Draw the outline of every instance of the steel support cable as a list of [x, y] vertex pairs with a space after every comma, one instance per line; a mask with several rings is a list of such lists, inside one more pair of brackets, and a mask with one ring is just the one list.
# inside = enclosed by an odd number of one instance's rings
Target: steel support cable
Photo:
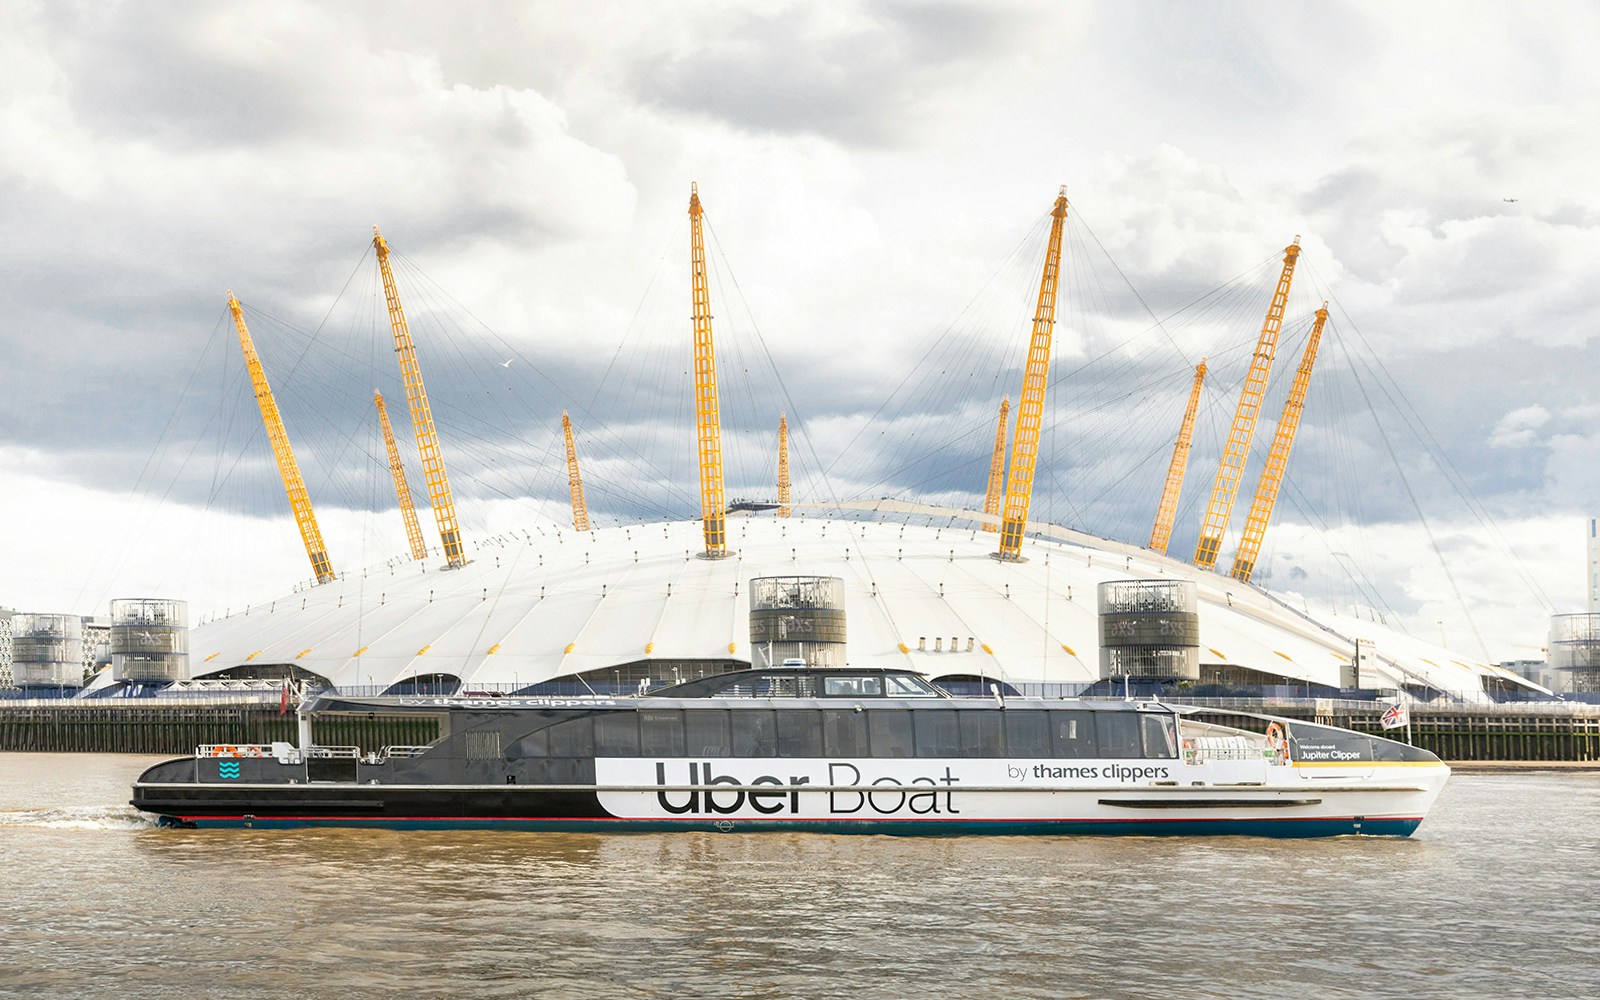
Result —
[[[1036, 301], [1031, 291], [1037, 279], [1037, 262], [1023, 257], [1022, 248], [1038, 241], [1030, 236], [995, 272], [1009, 272], [1014, 280], [1005, 283], [1030, 289], [1027, 295], [1000, 297], [995, 276], [990, 278], [908, 375], [918, 376], [915, 416], [900, 429], [899, 439], [906, 442], [930, 440], [928, 447], [899, 449], [906, 459], [898, 468], [909, 469], [942, 458], [950, 424], [958, 422], [960, 436], [988, 435], [990, 407], [1000, 393], [997, 376], [1020, 379], [1022, 369], [1001, 365], [1000, 359], [1012, 354], [1016, 342], [1010, 331], [1028, 328]], [[902, 493], [905, 487], [902, 475], [886, 476], [879, 472], [876, 482], [866, 481], [872, 492], [888, 487]], [[969, 370], [973, 373], [964, 392], [949, 388], [951, 371]], [[986, 380], [976, 375], [982, 368], [997, 373]], [[974, 399], [985, 381], [988, 387], [981, 400]], [[968, 360], [975, 355], [980, 359], [974, 364]], [[994, 331], [1006, 331], [1004, 336], [995, 336]], [[930, 380], [935, 380], [931, 389], [925, 387]]]
[[[556, 386], [541, 367], [528, 362], [527, 357], [510, 345], [469, 309], [461, 305], [409, 258], [397, 254], [403, 262], [412, 285], [423, 293], [436, 292], [439, 297], [453, 304], [472, 319], [478, 326], [490, 334], [503, 349], [509, 350], [514, 360], [523, 361], [523, 367], [548, 384]], [[590, 426], [587, 443], [593, 448], [593, 454], [602, 457], [613, 449], [606, 446], [613, 443], [618, 451], [631, 451], [635, 459], [661, 478], [660, 470], [632, 448], [625, 439], [606, 433], [604, 423]], [[529, 482], [530, 492], [554, 503], [556, 489], [548, 483], [542, 489], [536, 480]], [[440, 410], [465, 418], [474, 415], [446, 399], [441, 399]], [[627, 496], [626, 492], [606, 487], [601, 481], [593, 482], [595, 494], [605, 496]], [[593, 410], [583, 401], [571, 399], [570, 408], [593, 419]], [[519, 435], [512, 435], [512, 439], [537, 454], [540, 449], [538, 445]], [[545, 436], [545, 466], [550, 466], [554, 439]], [[495, 446], [496, 439], [474, 435], [486, 448]], [[506, 425], [514, 423], [502, 405], [500, 409]], [[534, 426], [540, 426], [536, 414], [529, 414], [529, 421]], [[481, 485], [486, 480], [475, 476], [464, 476]], [[495, 489], [501, 496], [518, 499], [504, 490]], [[482, 457], [473, 451], [473, 457]], [[426, 301], [435, 301], [431, 296]], [[482, 379], [477, 384], [483, 387]], [[637, 496], [642, 500], [644, 493]]]
[[[129, 529], [120, 534], [119, 552], [110, 559], [110, 576], [115, 576], [130, 557], [133, 540], [148, 531], [153, 512], [146, 518], [142, 527], [136, 524], [143, 508], [150, 503], [155, 483], [157, 460], [169, 447], [167, 440], [182, 410], [197, 376], [229, 316], [224, 309], [195, 361], [155, 442], [147, 453], [139, 472], [126, 495], [128, 499], [142, 497], [141, 502], [128, 512]], [[188, 453], [168, 480], [160, 499], [154, 502], [158, 508], [170, 495], [174, 485], [192, 458], [199, 443], [198, 437], [191, 442]], [[88, 576], [83, 580], [75, 597], [75, 603], [81, 603], [91, 581], [99, 575], [103, 558], [109, 554], [109, 550], [97, 550]], [[97, 605], [105, 600], [106, 591], [103, 587], [96, 600]], [[221, 408], [220, 399], [212, 420]]]
[[[747, 493], [755, 482], [776, 482], [775, 448], [760, 447], [755, 442], [764, 438], [758, 430], [765, 425], [763, 410], [756, 391], [758, 379], [771, 378], [777, 387], [777, 394], [786, 402], [793, 402], [766, 345], [715, 231], [702, 219], [703, 228], [711, 231], [707, 257], [708, 277], [714, 280], [717, 294], [712, 300], [728, 304], [717, 345], [718, 361], [719, 396], [728, 404], [721, 407], [725, 457], [725, 473], [731, 489], [740, 482]], [[753, 364], [744, 336], [740, 336], [733, 305], [736, 300], [743, 309], [744, 316], [749, 322], [756, 351]], [[764, 372], [758, 368], [761, 361], [768, 363]], [[776, 421], [770, 423], [775, 441]]]
[[1481, 503], [1472, 493], [1466, 481], [1403, 392], [1399, 392], [1398, 383], [1377, 358], [1363, 336], [1346, 314], [1352, 329], [1374, 359], [1367, 366], [1374, 369], [1374, 376], [1379, 388], [1397, 412], [1446, 473], [1457, 494], [1474, 518], [1494, 539], [1533, 595], [1550, 611], [1554, 612], [1554, 606]]
[[[1445, 560], [1426, 516], [1423, 511], [1387, 434], [1379, 434], [1395, 468], [1401, 484], [1409, 498], [1438, 561], [1460, 608], [1466, 612], [1467, 606], [1459, 587]], [[1486, 660], [1490, 659], [1487, 647], [1477, 629], [1475, 622], [1469, 612], [1467, 616], [1468, 625], [1484, 654]], [[1358, 376], [1356, 382], [1370, 411], [1372, 402], [1364, 383]]]
[[[626, 334], [603, 374], [596, 394], [589, 399], [571, 396], [538, 365], [529, 361], [528, 357], [508, 342], [491, 327], [429, 276], [409, 258], [390, 250], [391, 254], [400, 258], [417, 288], [427, 289], [463, 312], [503, 350], [541, 381], [550, 387], [567, 408], [590, 420], [584, 436], [598, 458], [610, 452], [621, 458], [628, 454], [646, 470], [660, 479], [666, 478], [661, 470], [645, 455], [634, 448], [627, 440], [608, 431], [606, 423], [595, 418], [592, 401], [603, 397], [601, 392], [626, 344]], [[635, 309], [635, 318], [642, 312], [649, 297], [649, 286]], [[537, 414], [530, 414], [530, 420], [536, 426], [540, 425]], [[554, 454], [552, 443], [547, 451], [547, 459]], [[524, 439], [518, 439], [521, 444], [531, 444]]]
[[[984, 296], [995, 280], [1026, 247], [1036, 240], [1035, 234], [1048, 224], [1049, 216], [1047, 212], [1022, 237], [1007, 256], [1001, 259], [990, 276], [951, 322], [936, 336], [933, 348], [937, 349], [947, 339], [955, 335], [961, 321]], [[835, 459], [822, 468], [820, 474], [826, 477], [844, 456], [852, 453], [863, 434], [870, 428], [877, 426], [879, 420], [892, 403], [896, 402], [923, 370], [920, 361], [907, 370], [889, 393], [885, 394], [878, 406], [861, 425], [853, 436], [844, 443]]]

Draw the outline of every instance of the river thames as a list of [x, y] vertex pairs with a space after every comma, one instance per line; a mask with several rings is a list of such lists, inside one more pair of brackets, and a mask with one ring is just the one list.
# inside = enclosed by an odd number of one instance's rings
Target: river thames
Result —
[[0, 996], [233, 997], [992, 997], [1593, 997], [1600, 994], [1600, 773], [1456, 774], [1416, 837], [1288, 841], [1242, 838], [901, 838], [816, 835], [426, 833], [371, 831], [158, 830], [126, 805], [131, 780], [156, 757], [0, 754], [0, 917]]

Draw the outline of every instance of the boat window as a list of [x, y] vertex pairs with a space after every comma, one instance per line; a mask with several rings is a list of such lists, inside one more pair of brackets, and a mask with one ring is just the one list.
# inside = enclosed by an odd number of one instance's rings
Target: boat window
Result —
[[1177, 753], [1174, 720], [1170, 715], [1142, 714], [1139, 716], [1143, 738], [1144, 757], [1176, 757]]
[[551, 756], [560, 757], [592, 757], [594, 752], [594, 731], [593, 718], [587, 716], [562, 722], [548, 728]]
[[1020, 757], [1051, 757], [1050, 734], [1047, 713], [1037, 711], [1009, 711], [1004, 713], [1005, 717], [1004, 725], [1008, 755]]
[[541, 758], [549, 755], [549, 746], [548, 729], [540, 729], [527, 734], [514, 744], [510, 756], [526, 758]]
[[889, 696], [906, 697], [920, 697], [937, 696], [937, 691], [918, 678], [904, 675], [896, 675], [892, 674], [885, 677]]
[[1053, 710], [1049, 712], [1054, 756], [1061, 758], [1091, 758], [1097, 756], [1097, 746], [1093, 712], [1084, 711], [1071, 711]]
[[859, 758], [868, 756], [867, 716], [865, 712], [853, 710], [824, 710], [822, 714], [823, 722], [823, 755], [829, 757]]
[[781, 710], [777, 712], [778, 732], [778, 754], [783, 757], [812, 758], [821, 756], [821, 739], [819, 713], [813, 710]]
[[959, 714], [963, 757], [1001, 757], [1005, 755], [1001, 729], [1002, 713], [994, 710], [961, 710]]
[[757, 678], [754, 687], [756, 697], [765, 698], [808, 698], [817, 696], [816, 678], [811, 675], [792, 675]]
[[961, 755], [961, 735], [956, 710], [923, 710], [910, 713], [914, 721], [916, 757], [955, 757]]
[[731, 738], [733, 757], [769, 757], [777, 755], [775, 711], [760, 709], [739, 709], [731, 712]]
[[683, 713], [678, 711], [639, 711], [639, 716], [642, 754], [646, 756], [684, 756]]
[[690, 755], [728, 756], [730, 751], [730, 740], [728, 712], [724, 710], [689, 710], [684, 713], [686, 746]]
[[1107, 711], [1099, 714], [1097, 721], [1099, 756], [1106, 758], [1137, 758], [1143, 756], [1139, 727], [1139, 717], [1133, 712]]
[[595, 716], [595, 734], [596, 752], [597, 756], [638, 757], [641, 749], [637, 713], [630, 711], [614, 711]]
[[877, 710], [865, 712], [869, 720], [870, 743], [873, 757], [892, 758], [911, 757], [913, 748], [912, 713], [908, 710]]
[[874, 697], [883, 695], [882, 678], [874, 676], [853, 677], [845, 676], [825, 676], [823, 680], [823, 696], [870, 696]]

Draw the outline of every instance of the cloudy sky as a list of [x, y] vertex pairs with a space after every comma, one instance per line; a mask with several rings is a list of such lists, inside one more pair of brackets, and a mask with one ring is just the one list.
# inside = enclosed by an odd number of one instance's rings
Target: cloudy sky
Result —
[[1073, 200], [1038, 514], [1142, 544], [1196, 361], [1213, 367], [1173, 553], [1191, 550], [1210, 478], [1285, 243], [1299, 235], [1304, 250], [1273, 385], [1280, 401], [1317, 304], [1334, 303], [1295, 458], [1258, 574], [1271, 588], [1346, 608], [1362, 603], [1475, 656], [1538, 657], [1550, 612], [1584, 610], [1584, 519], [1600, 512], [1600, 394], [1595, 387], [1600, 133], [1600, 7], [1578, 3], [574, 3], [2, 3], [0, 11], [0, 464], [0, 607], [102, 614], [107, 598], [155, 592], [210, 613], [283, 594], [308, 574], [227, 322], [226, 290], [237, 291], [275, 387], [337, 566], [374, 565], [404, 551], [370, 407], [375, 386], [406, 425], [368, 242], [377, 223], [393, 245], [469, 532], [553, 529], [565, 513], [558, 419], [572, 410], [600, 523], [696, 515], [687, 397], [686, 193], [697, 181], [708, 211], [732, 492], [762, 493], [778, 409], [796, 426], [796, 480], [812, 500], [888, 495], [978, 504], [998, 396], [1016, 397], [1047, 212], [1061, 183]]

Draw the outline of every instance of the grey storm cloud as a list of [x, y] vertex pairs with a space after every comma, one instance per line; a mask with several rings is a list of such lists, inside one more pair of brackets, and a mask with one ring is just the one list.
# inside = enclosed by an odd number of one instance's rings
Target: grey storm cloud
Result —
[[[999, 397], [1017, 402], [1045, 213], [1058, 183], [1069, 182], [1073, 208], [1036, 510], [1044, 517], [1131, 542], [1145, 540], [1196, 361], [1212, 365], [1172, 551], [1190, 546], [1284, 243], [1303, 233], [1306, 256], [1243, 490], [1252, 490], [1313, 307], [1331, 296], [1334, 312], [1279, 508], [1282, 577], [1311, 586], [1324, 573], [1305, 537], [1365, 524], [1419, 537], [1418, 519], [1534, 518], [1600, 505], [1591, 455], [1600, 442], [1592, 369], [1600, 211], [1591, 193], [1597, 99], [1585, 49], [1596, 17], [1573, 8], [1517, 19], [1491, 5], [1401, 11], [1358, 5], [1265, 13], [1250, 5], [1124, 4], [540, 5], [282, 4], [267, 7], [200, 4], [45, 5], [0, 11], [0, 223], [0, 448], [49, 482], [124, 498], [137, 487], [173, 503], [283, 519], [286, 509], [223, 303], [229, 287], [241, 296], [313, 492], [352, 512], [391, 505], [370, 393], [382, 387], [402, 437], [408, 426], [367, 244], [377, 222], [411, 268], [401, 281], [457, 489], [466, 498], [560, 512], [566, 499], [559, 414], [572, 412], [592, 506], [619, 519], [696, 515], [683, 231], [687, 182], [698, 178], [734, 281], [714, 290], [730, 492], [771, 492], [777, 412], [789, 414], [796, 488], [820, 499], [889, 495], [981, 504]], [[1537, 428], [1507, 418], [1535, 406], [1550, 414]]]
[[632, 84], [639, 99], [684, 113], [713, 117], [750, 131], [811, 134], [853, 144], [884, 146], [919, 139], [938, 126], [938, 108], [993, 70], [989, 63], [1026, 35], [1031, 17], [1019, 5], [945, 1], [934, 3], [883, 2], [860, 5], [853, 18], [839, 16], [849, 8], [788, 5], [730, 10], [722, 26], [695, 39], [692, 50], [665, 52], [634, 68]]

